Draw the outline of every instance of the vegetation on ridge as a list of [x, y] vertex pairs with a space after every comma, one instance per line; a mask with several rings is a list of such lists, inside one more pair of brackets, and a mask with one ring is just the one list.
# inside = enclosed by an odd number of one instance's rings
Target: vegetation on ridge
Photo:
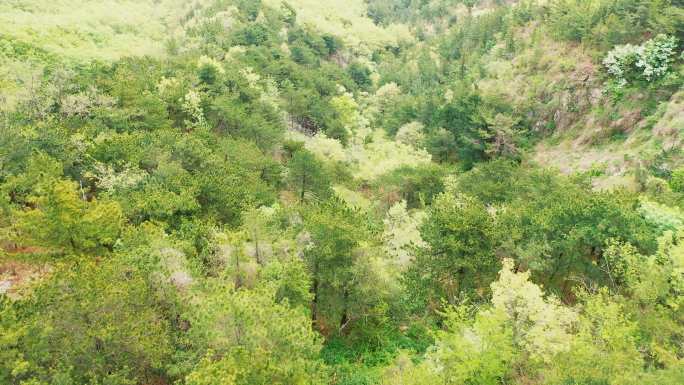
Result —
[[684, 384], [684, 4], [681, 0], [392, 0], [316, 1], [307, 0], [83, 1], [8, 0], [0, 4], [0, 383], [14, 385], [235, 385], [268, 384], [299, 385], [441, 384], [662, 385]]

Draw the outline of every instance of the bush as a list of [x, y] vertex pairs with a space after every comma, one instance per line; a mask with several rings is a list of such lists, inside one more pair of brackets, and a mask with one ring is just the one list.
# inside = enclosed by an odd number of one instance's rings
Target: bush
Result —
[[684, 193], [684, 167], [681, 167], [674, 171], [673, 170], [672, 176], [669, 183], [673, 191], [681, 193]]
[[633, 81], [645, 81], [650, 82], [661, 78], [667, 74], [670, 69], [670, 64], [675, 60], [675, 50], [677, 46], [677, 41], [675, 37], [661, 34], [639, 46], [635, 46], [630, 44], [617, 46], [604, 58], [603, 63], [609, 73], [618, 83], [621, 86]]

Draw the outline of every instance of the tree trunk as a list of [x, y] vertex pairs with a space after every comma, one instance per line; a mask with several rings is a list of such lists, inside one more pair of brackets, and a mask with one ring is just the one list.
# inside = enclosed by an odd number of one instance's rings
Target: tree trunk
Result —
[[343, 292], [343, 305], [344, 307], [342, 317], [341, 316], [339, 331], [342, 332], [349, 322], [348, 310], [349, 290], [346, 286]]
[[319, 281], [317, 273], [318, 271], [318, 266], [316, 265], [313, 272], [313, 280], [312, 284], [311, 289], [313, 296], [311, 306], [312, 327], [315, 327], [317, 322], [317, 309], [319, 293]]
[[302, 204], [304, 202], [305, 190], [307, 180], [306, 173], [304, 173], [302, 178], [302, 182], [300, 196], [300, 204]]
[[236, 267], [235, 282], [235, 289], [239, 289], [242, 285], [242, 283], [240, 271], [240, 267], [239, 256], [236, 250], [235, 253], [235, 263]]

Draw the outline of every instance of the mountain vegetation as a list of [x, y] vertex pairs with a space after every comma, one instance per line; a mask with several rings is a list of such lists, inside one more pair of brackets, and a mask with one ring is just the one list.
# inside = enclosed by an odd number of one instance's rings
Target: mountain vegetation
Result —
[[0, 3], [0, 385], [527, 385], [676, 385], [684, 382], [684, 0], [97, 0], [6, 0]]

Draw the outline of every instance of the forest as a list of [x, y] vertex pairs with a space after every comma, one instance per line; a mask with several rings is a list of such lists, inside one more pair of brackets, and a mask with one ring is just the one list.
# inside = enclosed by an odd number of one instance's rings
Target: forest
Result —
[[0, 385], [684, 385], [684, 0], [1, 0], [0, 5]]

